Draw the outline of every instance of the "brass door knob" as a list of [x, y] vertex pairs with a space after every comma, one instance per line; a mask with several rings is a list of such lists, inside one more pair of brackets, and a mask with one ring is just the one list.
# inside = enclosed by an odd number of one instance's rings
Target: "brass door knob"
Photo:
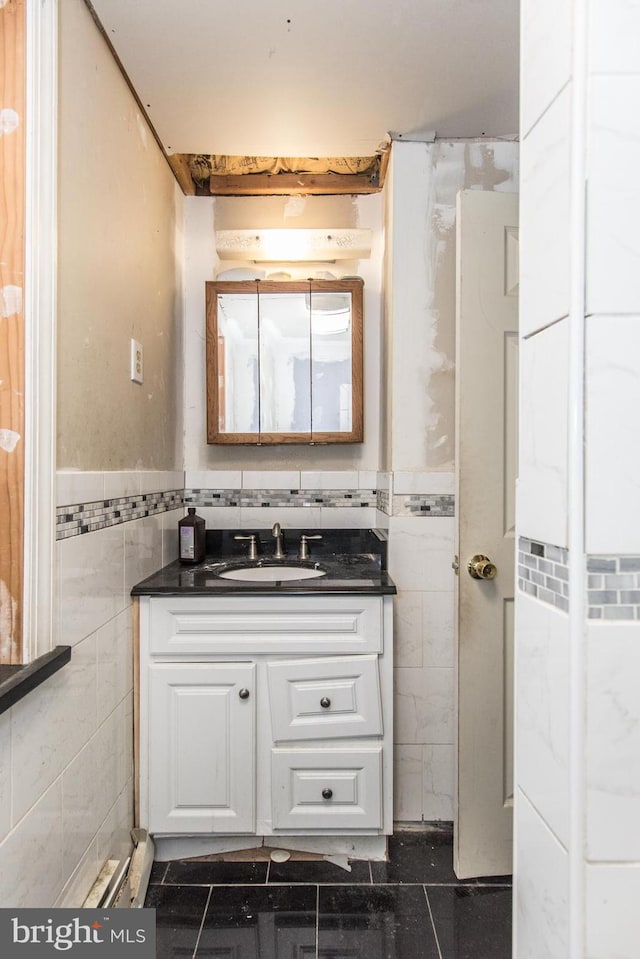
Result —
[[468, 562], [467, 567], [468, 571], [472, 578], [478, 579], [489, 580], [494, 579], [497, 573], [497, 567], [490, 561], [488, 557], [482, 554], [475, 554]]

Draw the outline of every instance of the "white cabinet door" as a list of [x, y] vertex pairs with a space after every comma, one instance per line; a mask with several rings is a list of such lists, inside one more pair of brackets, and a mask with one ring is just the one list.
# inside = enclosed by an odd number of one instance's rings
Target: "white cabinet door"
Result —
[[184, 664], [152, 664], [149, 673], [149, 831], [153, 833], [247, 833], [255, 830], [254, 796], [255, 792], [255, 665], [250, 663], [212, 663]]

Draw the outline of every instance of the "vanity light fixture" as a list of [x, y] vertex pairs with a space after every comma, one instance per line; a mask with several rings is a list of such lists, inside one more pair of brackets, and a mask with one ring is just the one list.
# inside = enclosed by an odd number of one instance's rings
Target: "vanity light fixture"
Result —
[[221, 259], [244, 260], [256, 262], [332, 262], [342, 259], [352, 260], [369, 258], [371, 253], [372, 231], [368, 229], [262, 229], [258, 230], [219, 230], [215, 235], [217, 255]]

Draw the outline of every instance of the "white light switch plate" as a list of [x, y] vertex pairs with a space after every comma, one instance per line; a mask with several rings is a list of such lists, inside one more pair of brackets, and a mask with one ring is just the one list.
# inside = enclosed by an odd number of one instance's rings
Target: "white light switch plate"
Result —
[[143, 383], [143, 345], [131, 338], [130, 371], [130, 376], [132, 381], [141, 384]]

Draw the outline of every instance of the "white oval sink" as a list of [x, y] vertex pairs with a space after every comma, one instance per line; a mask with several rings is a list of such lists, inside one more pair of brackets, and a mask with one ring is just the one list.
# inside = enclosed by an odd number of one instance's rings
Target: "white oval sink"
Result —
[[317, 568], [286, 566], [274, 566], [267, 566], [237, 567], [220, 572], [219, 577], [228, 579], [246, 581], [257, 581], [266, 582], [302, 580], [324, 576], [326, 571]]

